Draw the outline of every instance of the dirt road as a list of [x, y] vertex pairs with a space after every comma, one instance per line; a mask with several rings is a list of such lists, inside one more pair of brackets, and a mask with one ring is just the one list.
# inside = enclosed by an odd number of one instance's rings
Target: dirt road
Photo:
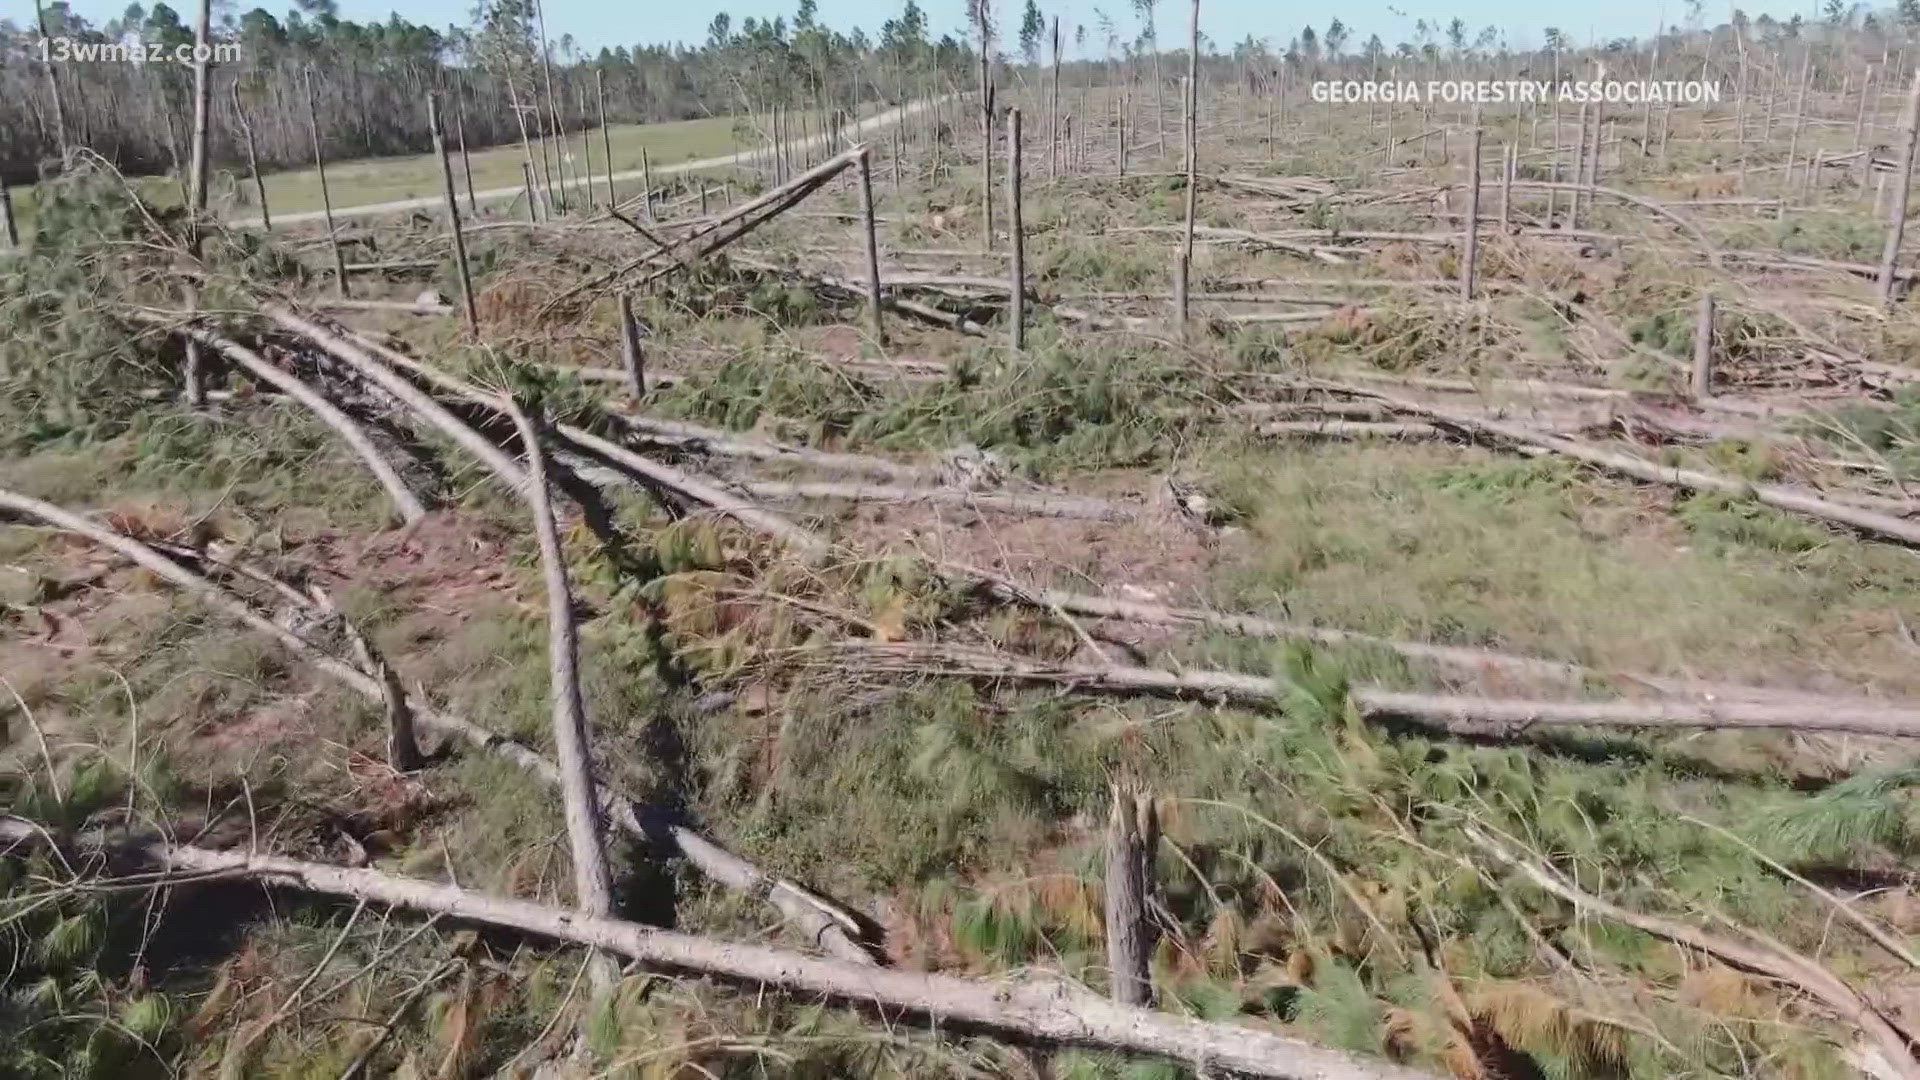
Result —
[[[336, 208], [332, 211], [335, 218], [374, 216], [418, 210], [433, 210], [442, 206], [443, 200], [439, 195]], [[744, 161], [764, 151], [756, 149], [733, 154], [693, 160], [655, 167], [651, 170], [654, 177], [725, 167]], [[935, 99], [925, 99], [905, 105], [896, 106], [856, 122], [852, 127], [855, 133], [881, 130], [931, 106]], [[324, 210], [272, 215], [275, 226], [298, 224], [324, 220]], [[474, 192], [475, 201], [507, 200], [523, 193], [523, 187], [519, 184]], [[258, 212], [228, 220], [230, 226], [246, 227], [258, 225]], [[791, 146], [802, 149], [821, 144], [824, 135], [789, 141]], [[614, 183], [641, 179], [641, 170], [631, 170], [613, 175]], [[595, 177], [595, 183], [604, 182], [602, 177]]]

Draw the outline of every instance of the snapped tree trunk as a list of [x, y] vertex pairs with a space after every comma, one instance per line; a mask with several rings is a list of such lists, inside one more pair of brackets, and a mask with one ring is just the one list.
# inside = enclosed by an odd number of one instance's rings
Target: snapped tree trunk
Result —
[[[209, 156], [208, 140], [211, 106], [211, 0], [201, 0], [196, 26], [194, 77], [194, 109], [190, 156], [189, 211], [187, 226], [187, 243], [190, 256], [197, 261], [201, 251], [201, 231], [208, 204]], [[184, 372], [187, 399], [190, 405], [198, 407], [205, 403], [205, 372], [199, 343], [189, 338], [185, 345]], [[198, 286], [190, 283], [186, 289], [189, 311], [198, 307]]]
[[1885, 245], [1879, 273], [1878, 292], [1881, 306], [1890, 306], [1893, 301], [1899, 250], [1903, 239], [1916, 153], [1916, 144], [1920, 142], [1920, 70], [1915, 70], [1907, 102], [1904, 139], [1898, 179], [1889, 218]]
[[1114, 783], [1106, 839], [1105, 921], [1111, 985], [1110, 996], [1121, 1004], [1146, 1006], [1153, 1000], [1151, 962], [1157, 936], [1151, 906], [1154, 883], [1154, 865], [1159, 841], [1157, 813], [1152, 799], [1123, 783]]
[[[1060, 979], [1037, 975], [979, 978], [875, 968], [783, 950], [668, 931], [371, 870], [351, 869], [243, 851], [221, 851], [135, 839], [119, 849], [161, 867], [201, 874], [248, 878], [269, 885], [314, 893], [355, 898], [597, 948], [655, 967], [709, 974], [755, 989], [793, 993], [802, 999], [823, 998], [1007, 1034], [1027, 1039], [1153, 1055], [1239, 1074], [1291, 1080], [1436, 1080], [1435, 1076], [1378, 1059], [1363, 1058], [1259, 1028], [1198, 1020], [1109, 1002]], [[9, 846], [43, 843], [50, 834], [43, 825], [0, 815], [0, 841]]]
[[646, 390], [643, 353], [639, 327], [634, 313], [630, 294], [622, 290], [618, 295], [618, 316], [620, 323], [623, 367], [626, 373], [630, 391], [636, 399], [644, 397]]
[[466, 245], [451, 163], [438, 112], [437, 95], [429, 92], [427, 100], [429, 128], [434, 149], [440, 165], [443, 179], [444, 200], [454, 249], [456, 267], [464, 309], [470, 333], [478, 338], [477, 310], [467, 256]]
[[237, 79], [230, 85], [232, 101], [237, 122], [242, 132], [251, 178], [256, 189], [256, 195], [259, 203], [263, 230], [271, 230], [272, 226], [267, 194], [259, 164], [253, 127], [241, 102], [239, 94], [239, 80]]
[[[523, 494], [534, 521], [548, 600], [550, 694], [555, 755], [560, 769], [563, 807], [575, 880], [575, 905], [589, 917], [604, 917], [612, 914], [611, 877], [605, 854], [605, 823], [592, 779], [590, 734], [578, 677], [578, 644], [571, 592], [553, 510], [547, 492], [546, 467], [535, 424], [510, 396], [502, 401], [519, 434], [527, 460]], [[610, 990], [617, 973], [612, 963], [595, 964], [594, 978], [598, 992]]]
[[312, 72], [310, 68], [305, 72], [305, 90], [315, 164], [323, 205], [324, 220], [335, 266], [337, 288], [341, 297], [349, 296], [350, 292], [344, 258], [333, 215], [314, 94]]

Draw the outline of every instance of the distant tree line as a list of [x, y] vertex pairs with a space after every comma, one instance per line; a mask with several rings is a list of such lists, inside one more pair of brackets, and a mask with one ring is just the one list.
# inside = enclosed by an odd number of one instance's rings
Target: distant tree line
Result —
[[[310, 164], [316, 136], [329, 160], [422, 151], [430, 145], [423, 100], [430, 91], [444, 94], [449, 127], [459, 127], [470, 145], [499, 145], [597, 123], [601, 84], [609, 121], [624, 124], [731, 115], [744, 144], [795, 130], [780, 114], [807, 109], [818, 117], [870, 103], [977, 89], [982, 40], [998, 66], [997, 84], [1032, 87], [1026, 71], [1052, 62], [1055, 48], [1080, 54], [1063, 65], [1070, 86], [1152, 82], [1158, 99], [1185, 68], [1183, 51], [1163, 53], [1154, 31], [1155, 0], [1126, 0], [1137, 26], [1129, 33], [1098, 7], [1090, 25], [1050, 20], [1037, 0], [999, 0], [1020, 10], [1010, 42], [1000, 43], [992, 0], [969, 0], [967, 28], [937, 34], [916, 0], [873, 33], [837, 31], [818, 22], [816, 0], [800, 0], [792, 19], [713, 17], [705, 42], [582, 51], [571, 37], [547, 38], [539, 0], [479, 0], [470, 25], [436, 28], [399, 18], [364, 23], [338, 18], [334, 0], [296, 0], [283, 18], [258, 8], [221, 20], [214, 36], [240, 47], [240, 59], [216, 70], [213, 158], [229, 168], [245, 162], [243, 116], [263, 169]], [[177, 170], [187, 158], [192, 70], [178, 62], [42, 64], [42, 37], [84, 43], [192, 44], [190, 20], [165, 3], [131, 4], [120, 18], [93, 26], [59, 0], [38, 7], [35, 26], [0, 20], [0, 173], [15, 182], [31, 179], [67, 145], [89, 147], [133, 174]], [[1202, 35], [1206, 80], [1242, 81], [1256, 93], [1304, 79], [1422, 69], [1431, 72], [1529, 57], [1646, 57], [1698, 43], [1713, 57], [1715, 42], [1812, 45], [1878, 60], [1920, 26], [1920, 0], [1901, 0], [1881, 12], [1828, 0], [1818, 20], [1752, 18], [1736, 8], [1721, 27], [1704, 28], [1704, 0], [1683, 0], [1682, 22], [1645, 41], [1621, 39], [1578, 47], [1553, 28], [1540, 48], [1514, 49], [1495, 28], [1473, 29], [1463, 20], [1416, 19], [1413, 37], [1390, 47], [1376, 34], [1359, 43], [1340, 19], [1300, 30], [1283, 44], [1249, 35], [1226, 52]]]
[[[974, 52], [951, 36], [933, 38], [925, 12], [912, 0], [874, 36], [834, 31], [815, 20], [815, 0], [801, 0], [792, 20], [715, 17], [702, 44], [617, 47], [587, 55], [570, 36], [547, 40], [538, 0], [482, 0], [470, 26], [439, 29], [393, 16], [388, 21], [360, 23], [338, 17], [334, 0], [298, 0], [282, 19], [259, 7], [217, 25], [215, 39], [239, 44], [240, 60], [216, 68], [213, 157], [226, 165], [244, 161], [243, 115], [264, 169], [310, 164], [315, 130], [329, 160], [425, 150], [430, 144], [424, 101], [430, 90], [443, 93], [450, 128], [458, 122], [471, 145], [494, 145], [597, 124], [601, 83], [609, 122], [635, 123], [734, 115], [744, 139], [764, 138], [775, 109], [852, 110], [864, 102], [902, 99], [965, 81]], [[172, 47], [193, 42], [192, 16], [162, 3], [130, 5], [122, 17], [94, 26], [58, 0], [38, 10], [37, 26], [0, 21], [0, 169], [13, 183], [29, 180], [66, 145], [89, 147], [133, 174], [172, 171], [189, 157], [192, 69], [180, 63], [42, 63], [42, 38], [92, 44], [138, 43]]]

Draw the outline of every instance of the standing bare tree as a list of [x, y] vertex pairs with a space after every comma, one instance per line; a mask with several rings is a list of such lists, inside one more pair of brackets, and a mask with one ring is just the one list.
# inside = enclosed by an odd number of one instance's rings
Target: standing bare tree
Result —
[[1113, 783], [1106, 839], [1105, 923], [1112, 998], [1125, 1004], [1146, 1005], [1153, 1000], [1152, 960], [1157, 934], [1153, 918], [1155, 857], [1159, 843], [1159, 824], [1154, 799], [1130, 784]]
[[1898, 258], [1904, 234], [1912, 177], [1920, 142], [1920, 70], [1915, 70], [1906, 104], [1904, 137], [1898, 180], [1888, 224], [1883, 255], [1878, 277], [1878, 298], [1883, 307], [1892, 305], [1895, 295], [1895, 283]]
[[[494, 0], [479, 11], [479, 26], [471, 46], [479, 63], [505, 85], [512, 114], [517, 126], [528, 176], [537, 172], [527, 120], [528, 102], [535, 98], [532, 76], [532, 26], [529, 0]], [[537, 203], [530, 198], [529, 213], [537, 216]]]
[[1155, 18], [1155, 7], [1158, 0], [1133, 0], [1135, 9], [1142, 21], [1141, 42], [1151, 53], [1153, 79], [1155, 87], [1155, 121], [1158, 153], [1164, 156], [1166, 151], [1165, 140], [1165, 123], [1164, 80], [1161, 73], [1160, 56]]
[[990, 0], [969, 0], [969, 17], [977, 36], [979, 56], [979, 75], [978, 86], [983, 147], [981, 158], [981, 180], [984, 246], [991, 252], [994, 242], [994, 228], [992, 182], [992, 156], [995, 93], [991, 65], [993, 31]]
[[[200, 0], [196, 29], [194, 77], [194, 107], [190, 167], [190, 214], [187, 226], [189, 250], [196, 259], [200, 251], [200, 218], [206, 213], [208, 201], [209, 155], [208, 141], [211, 107], [211, 0]], [[205, 402], [205, 383], [202, 352], [198, 341], [189, 338], [185, 345], [184, 361], [187, 400], [197, 408]], [[190, 285], [188, 293], [189, 311], [197, 307], [197, 295]]]
[[[509, 397], [502, 400], [522, 442], [528, 460], [523, 493], [533, 516], [548, 600], [549, 662], [552, 732], [561, 776], [564, 814], [575, 878], [575, 906], [589, 916], [605, 916], [612, 912], [612, 883], [605, 852], [605, 821], [592, 779], [590, 734], [578, 677], [578, 636], [569, 581], [555, 517], [547, 489], [547, 469], [536, 423]], [[617, 975], [617, 966], [603, 953], [591, 970], [597, 993], [608, 991]]]
[[[61, 156], [65, 156], [68, 147], [66, 113], [61, 85], [49, 54], [44, 60], [45, 77], [52, 103], [56, 144]], [[36, 24], [43, 43], [50, 37], [43, 0], [35, 0]]]
[[1193, 256], [1197, 202], [1198, 57], [1200, 41], [1199, 21], [1200, 0], [1192, 0], [1188, 68], [1185, 91], [1185, 222], [1175, 281], [1178, 326], [1181, 337], [1186, 337], [1189, 319], [1189, 300], [1191, 265]]

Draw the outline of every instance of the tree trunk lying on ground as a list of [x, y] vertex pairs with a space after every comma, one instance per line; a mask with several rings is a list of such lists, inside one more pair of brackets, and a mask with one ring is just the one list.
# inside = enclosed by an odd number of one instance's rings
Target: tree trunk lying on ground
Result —
[[1788, 488], [1725, 477], [1703, 471], [1664, 465], [1528, 428], [1520, 424], [1476, 416], [1377, 391], [1328, 383], [1329, 389], [1382, 401], [1395, 409], [1469, 432], [1564, 456], [1635, 479], [1698, 491], [1715, 492], [1741, 498], [1750, 497], [1766, 506], [1806, 515], [1913, 546], [1920, 546], [1920, 525], [1867, 509], [1845, 505]]
[[[500, 448], [454, 417], [428, 395], [388, 368], [380, 359], [397, 363], [480, 405], [504, 413], [505, 402], [496, 395], [433, 370], [360, 334], [349, 340], [273, 304], [261, 308], [278, 323], [356, 369], [478, 457], [516, 492], [524, 488], [524, 472]], [[576, 427], [560, 424], [555, 429], [567, 439], [603, 455], [659, 484], [682, 492], [763, 531], [771, 532], [799, 545], [819, 545], [818, 539], [796, 526], [671, 467], [651, 461]]]
[[278, 389], [308, 408], [325, 424], [337, 433], [366, 465], [389, 495], [403, 520], [410, 524], [421, 519], [426, 512], [423, 505], [357, 423], [330, 400], [293, 375], [239, 344], [202, 328], [190, 325], [177, 325], [173, 318], [153, 312], [134, 311], [132, 317], [147, 324], [172, 327], [210, 347], [260, 380]]
[[[1735, 729], [1812, 731], [1920, 738], [1920, 707], [1811, 699], [1760, 702], [1699, 700], [1605, 701], [1506, 699], [1355, 687], [1349, 696], [1368, 718], [1405, 721], [1424, 728], [1469, 736], [1514, 737], [1535, 728], [1594, 726], [1635, 729]], [[1106, 693], [1142, 693], [1210, 699], [1268, 710], [1284, 707], [1286, 697], [1276, 679], [1243, 673], [1208, 670], [1171, 671], [1137, 666], [1052, 664], [1002, 653], [959, 646], [905, 642], [885, 643], [847, 641], [833, 646], [834, 655], [865, 662], [876, 669], [981, 679], [1058, 684]]]
[[282, 304], [267, 303], [260, 305], [260, 312], [283, 329], [311, 342], [323, 351], [358, 371], [361, 376], [425, 419], [486, 465], [516, 493], [524, 492], [528, 483], [526, 472], [497, 445], [455, 417], [429, 395], [380, 363], [339, 334], [304, 317]]
[[1575, 193], [1602, 194], [1641, 208], [1670, 222], [1693, 239], [1710, 263], [1718, 269], [1721, 265], [1721, 254], [1704, 232], [1689, 218], [1654, 200], [1618, 189], [1592, 184], [1577, 184], [1547, 181], [1513, 181], [1510, 186], [1513, 191], [1570, 191]]
[[1077, 615], [1157, 625], [1203, 626], [1232, 634], [1304, 640], [1326, 645], [1373, 647], [1459, 673], [1478, 676], [1495, 673], [1508, 678], [1576, 687], [1589, 682], [1610, 682], [1645, 688], [1669, 696], [1684, 697], [1831, 703], [1832, 698], [1799, 691], [1738, 684], [1700, 681], [1643, 673], [1611, 671], [1564, 661], [1471, 647], [1404, 641], [1348, 630], [1279, 621], [1254, 615], [1143, 603], [1053, 589], [1032, 590], [1038, 602]]
[[[1676, 679], [1646, 674], [1605, 672], [1571, 663], [1477, 649], [1392, 640], [1343, 630], [1289, 624], [1254, 616], [1158, 606], [1054, 590], [1022, 589], [1022, 596], [1039, 597], [1043, 605], [1076, 614], [1164, 624], [1202, 624], [1240, 634], [1301, 638], [1328, 644], [1361, 644], [1385, 648], [1408, 657], [1475, 674], [1496, 670], [1518, 677], [1577, 685], [1587, 680], [1624, 681], [1668, 694], [1712, 701], [1715, 697], [1779, 703], [1832, 701], [1793, 691]], [[583, 430], [561, 425], [560, 434], [579, 445], [698, 502], [709, 505], [751, 527], [817, 557], [830, 548], [825, 539], [722, 489], [718, 484], [653, 461]], [[493, 409], [502, 407], [498, 397], [358, 333], [353, 340], [365, 349], [446, 390]], [[962, 568], [960, 575], [993, 588], [997, 583]], [[1857, 707], [1870, 710], [1876, 706], [1862, 702]]]
[[[962, 316], [895, 295], [885, 295], [882, 302], [887, 309], [970, 336], [984, 336], [986, 328]], [[862, 286], [835, 275], [783, 266], [743, 256], [733, 258], [735, 264], [769, 274], [792, 278], [839, 291], [851, 297], [863, 295]]]
[[1832, 971], [1762, 933], [1735, 925], [1751, 940], [1743, 941], [1712, 934], [1684, 923], [1626, 909], [1576, 887], [1547, 868], [1518, 856], [1479, 828], [1469, 825], [1465, 834], [1500, 864], [1511, 868], [1534, 885], [1574, 905], [1579, 910], [1600, 915], [1665, 940], [1714, 956], [1736, 967], [1799, 989], [1822, 1002], [1874, 1042], [1892, 1075], [1903, 1080], [1920, 1080], [1920, 1042]]
[[816, 482], [742, 481], [732, 484], [750, 495], [771, 499], [814, 499], [898, 503], [930, 503], [956, 505], [976, 509], [1046, 516], [1111, 521], [1136, 519], [1143, 507], [1108, 500], [1040, 492], [981, 492], [944, 488], [927, 488]]
[[712, 254], [800, 202], [843, 169], [853, 165], [867, 148], [857, 145], [792, 180], [710, 220], [670, 243], [658, 244], [644, 254], [561, 292], [545, 303], [536, 316], [542, 319], [572, 298], [615, 282], [625, 275], [665, 257], [673, 263], [645, 280], [670, 270], [686, 268], [705, 255]]
[[1269, 438], [1303, 437], [1334, 440], [1375, 438], [1398, 439], [1417, 439], [1438, 437], [1444, 433], [1434, 425], [1421, 423], [1359, 421], [1330, 419], [1324, 420], [1270, 421], [1254, 425], [1251, 430], [1254, 435]]
[[[548, 488], [546, 459], [533, 420], [509, 396], [504, 403], [523, 445], [529, 482], [522, 493], [532, 515], [548, 604], [549, 686], [551, 728], [575, 884], [575, 905], [587, 916], [604, 916], [612, 913], [612, 875], [606, 859], [604, 817], [593, 779], [590, 729], [579, 681], [579, 651], [572, 590]], [[602, 957], [590, 964], [590, 979], [596, 998], [608, 993], [616, 980], [616, 970]]]
[[[1525, 396], [1560, 396], [1578, 400], [1619, 401], [1632, 400], [1633, 392], [1623, 389], [1524, 379], [1501, 379], [1469, 380], [1391, 372], [1342, 369], [1338, 374], [1341, 379], [1383, 383], [1413, 388], [1476, 394], [1491, 390]], [[1246, 372], [1246, 377], [1302, 389], [1330, 389], [1327, 380], [1263, 372]]]
[[933, 479], [933, 470], [869, 455], [823, 451], [765, 441], [735, 432], [643, 415], [614, 413], [611, 418], [626, 428], [634, 440], [699, 453], [707, 453], [843, 472], [860, 473], [904, 482], [925, 482]]
[[[631, 798], [602, 782], [595, 786], [608, 818], [635, 838], [657, 842], [678, 851], [703, 873], [719, 882], [771, 904], [814, 944], [845, 961], [871, 964], [874, 959], [859, 942], [859, 923], [851, 915], [797, 883], [770, 875], [677, 822], [643, 820]], [[150, 546], [46, 502], [0, 489], [0, 509], [24, 514], [106, 546], [242, 624], [272, 638], [373, 702], [385, 703], [387, 690], [375, 676], [360, 670], [255, 610], [244, 600]], [[433, 708], [427, 701], [410, 697], [407, 701], [416, 724], [506, 759], [556, 787], [562, 781], [558, 766], [537, 752], [458, 715]], [[302, 600], [297, 590], [278, 589], [291, 599]]]
[[825, 541], [805, 529], [730, 493], [704, 479], [652, 460], [584, 430], [567, 425], [559, 425], [556, 429], [568, 442], [658, 486], [668, 489], [683, 497], [707, 506], [756, 530], [779, 538], [799, 550], [821, 553], [826, 549]]
[[[273, 887], [358, 899], [602, 949], [650, 966], [712, 975], [755, 989], [768, 988], [924, 1018], [937, 1027], [979, 1028], [1018, 1038], [1163, 1056], [1201, 1069], [1297, 1080], [1435, 1080], [1431, 1074], [1322, 1047], [1270, 1031], [1224, 1023], [1211, 1023], [1113, 1003], [1065, 980], [1030, 975], [991, 979], [873, 968], [776, 949], [674, 932], [514, 899], [494, 897], [433, 882], [285, 858], [136, 840], [117, 850], [157, 866], [193, 874], [248, 878]], [[7, 847], [48, 842], [48, 830], [18, 817], [0, 817], [0, 839]]]
[[312, 306], [320, 310], [389, 312], [427, 316], [451, 316], [455, 310], [451, 305], [399, 301], [359, 300], [343, 298], [316, 298], [309, 301]]

